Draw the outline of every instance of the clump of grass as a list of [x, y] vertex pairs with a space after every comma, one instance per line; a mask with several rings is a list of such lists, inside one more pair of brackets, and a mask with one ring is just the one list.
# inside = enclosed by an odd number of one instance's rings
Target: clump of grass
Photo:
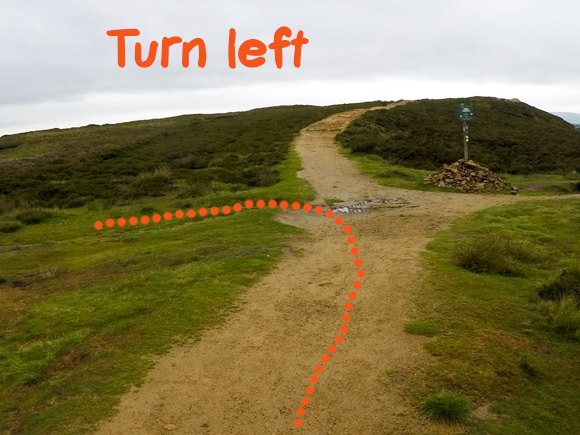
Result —
[[439, 332], [439, 328], [435, 325], [427, 322], [417, 321], [405, 325], [404, 331], [410, 334], [430, 337], [435, 336]]
[[507, 276], [522, 276], [525, 274], [521, 263], [537, 263], [546, 259], [547, 255], [539, 246], [505, 237], [497, 236], [481, 237], [468, 245], [464, 245], [457, 248], [455, 254], [455, 261], [461, 267], [472, 272], [482, 274], [497, 274]]
[[576, 297], [572, 295], [566, 295], [557, 301], [547, 301], [543, 303], [547, 314], [549, 327], [558, 333], [579, 339], [580, 339], [580, 312], [578, 309], [578, 301]]
[[20, 223], [12, 221], [8, 221], [10, 222], [4, 222], [0, 223], [0, 233], [13, 233], [17, 231], [22, 227]]
[[410, 171], [406, 171], [402, 169], [388, 169], [378, 174], [381, 178], [397, 178], [412, 181], [421, 180], [421, 178]]
[[18, 213], [15, 217], [20, 223], [27, 225], [36, 225], [49, 220], [53, 214], [45, 210], [39, 209], [31, 209], [29, 210], [25, 210]]
[[467, 398], [461, 394], [447, 391], [442, 391], [438, 393], [432, 394], [425, 398], [421, 405], [421, 409], [426, 416], [431, 420], [447, 423], [461, 423], [465, 421], [469, 413], [469, 402]]
[[324, 198], [325, 203], [329, 206], [332, 206], [338, 203], [344, 202], [343, 201], [343, 200], [339, 198], [333, 197], [329, 197], [331, 198]]
[[[543, 285], [538, 293], [541, 298], [546, 300], [557, 301], [566, 296], [575, 296], [577, 303], [580, 303], [580, 268], [574, 268], [572, 269], [564, 269], [557, 279], [551, 283]], [[580, 308], [580, 305], [576, 307]]]

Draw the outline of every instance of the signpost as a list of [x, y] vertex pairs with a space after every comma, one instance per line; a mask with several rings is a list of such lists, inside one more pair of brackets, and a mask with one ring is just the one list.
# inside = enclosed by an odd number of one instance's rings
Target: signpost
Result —
[[468, 144], [469, 140], [469, 128], [468, 121], [472, 120], [474, 116], [474, 109], [472, 103], [460, 103], [458, 107], [458, 113], [459, 117], [463, 122], [464, 144], [464, 160], [469, 160]]

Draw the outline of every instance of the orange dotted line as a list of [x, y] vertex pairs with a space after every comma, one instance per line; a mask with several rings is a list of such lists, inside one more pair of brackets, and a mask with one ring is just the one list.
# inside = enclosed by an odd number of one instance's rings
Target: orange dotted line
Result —
[[[334, 337], [333, 341], [327, 348], [327, 352], [322, 355], [320, 359], [321, 362], [314, 367], [314, 371], [309, 378], [309, 385], [306, 386], [305, 391], [306, 395], [301, 398], [301, 406], [297, 410], [298, 417], [294, 421], [294, 427], [301, 428], [304, 423], [303, 417], [306, 415], [306, 407], [311, 404], [311, 397], [315, 391], [315, 386], [319, 381], [319, 375], [323, 373], [326, 365], [329, 364], [332, 355], [336, 353], [340, 345], [344, 344], [346, 336], [349, 330], [349, 324], [351, 320], [351, 313], [354, 308], [353, 302], [358, 296], [357, 290], [362, 289], [362, 283], [360, 280], [365, 277], [366, 273], [362, 268], [363, 263], [359, 256], [359, 248], [353, 246], [350, 250], [351, 255], [355, 256], [354, 265], [357, 269], [356, 274], [356, 279], [352, 285], [355, 290], [351, 290], [348, 294], [348, 300], [344, 305], [344, 312], [341, 317], [342, 324], [339, 328], [339, 333]], [[347, 236], [347, 241], [348, 245], [354, 245], [357, 239], [351, 235], [353, 228], [349, 225], [344, 225], [344, 221], [342, 217], [334, 217], [334, 212], [330, 210], [325, 213], [327, 218], [334, 218], [334, 223], [338, 226], [342, 228], [343, 233]], [[314, 211], [318, 214], [322, 214], [322, 208], [318, 207]]]
[[[315, 386], [319, 380], [319, 375], [324, 372], [325, 366], [331, 361], [331, 356], [337, 352], [338, 346], [342, 345], [349, 330], [349, 324], [351, 320], [351, 313], [354, 308], [353, 302], [358, 296], [357, 290], [362, 288], [361, 279], [365, 277], [366, 273], [362, 268], [363, 263], [359, 256], [359, 248], [352, 246], [350, 250], [351, 255], [355, 257], [354, 265], [357, 269], [356, 274], [356, 279], [353, 284], [353, 289], [348, 294], [348, 300], [344, 305], [344, 312], [341, 317], [342, 324], [339, 328], [339, 332], [320, 359], [321, 362], [314, 367], [314, 372], [309, 379], [309, 384], [305, 389], [306, 394], [301, 398], [301, 406], [297, 410], [298, 417], [294, 421], [294, 425], [297, 429], [303, 426], [303, 418], [306, 414], [306, 408], [311, 402], [311, 397], [315, 392]], [[171, 221], [174, 217], [181, 220], [186, 216], [191, 220], [197, 215], [204, 217], [208, 215], [217, 216], [221, 213], [227, 216], [233, 212], [238, 212], [255, 207], [262, 209], [266, 207], [265, 201], [261, 200], [257, 201], [247, 200], [242, 204], [237, 202], [233, 207], [225, 206], [221, 208], [211, 207], [209, 211], [205, 208], [200, 208], [197, 213], [192, 208], [186, 212], [179, 210], [174, 213], [166, 212], [162, 215], [165, 221]], [[302, 205], [298, 202], [294, 202], [290, 205], [286, 200], [278, 203], [274, 200], [270, 200], [267, 205], [271, 210], [279, 206], [283, 210], [291, 209], [295, 211], [303, 210], [308, 213], [313, 212], [318, 215], [324, 214], [327, 218], [332, 219], [337, 226], [342, 228], [342, 232], [347, 236], [347, 244], [352, 245], [356, 244], [356, 238], [351, 234], [353, 229], [350, 225], [345, 225], [343, 217], [335, 217], [335, 213], [331, 209], [325, 212], [322, 206], [315, 207], [307, 203]], [[116, 225], [123, 228], [128, 224], [134, 227], [139, 224], [148, 225], [151, 221], [155, 223], [161, 222], [162, 218], [160, 214], [155, 214], [150, 217], [146, 216], [126, 218], [108, 219], [104, 222], [96, 221], [93, 227], [97, 230], [101, 230], [105, 227], [112, 228]]]

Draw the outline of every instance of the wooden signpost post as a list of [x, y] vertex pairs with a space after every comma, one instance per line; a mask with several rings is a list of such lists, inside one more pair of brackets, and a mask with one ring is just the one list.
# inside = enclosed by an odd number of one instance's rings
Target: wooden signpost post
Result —
[[469, 160], [469, 152], [468, 148], [469, 136], [469, 126], [468, 121], [473, 120], [474, 112], [473, 103], [460, 103], [458, 109], [459, 118], [463, 121], [464, 145], [464, 160], [467, 161]]

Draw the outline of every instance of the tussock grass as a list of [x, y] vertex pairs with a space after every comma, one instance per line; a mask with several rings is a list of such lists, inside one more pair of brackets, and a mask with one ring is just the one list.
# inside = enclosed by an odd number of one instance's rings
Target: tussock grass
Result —
[[[460, 220], [429, 243], [425, 258], [431, 272], [416, 300], [421, 313], [411, 324], [428, 323], [438, 325], [445, 333], [437, 335], [426, 344], [427, 351], [437, 357], [433, 363], [422, 369], [422, 374], [409, 381], [408, 388], [417, 404], [422, 404], [425, 397], [443, 390], [463, 394], [475, 408], [486, 405], [495, 418], [481, 419], [472, 416], [464, 421], [472, 433], [504, 433], [509, 434], [532, 433], [580, 433], [580, 422], [575, 418], [580, 388], [580, 380], [577, 375], [578, 339], [578, 309], [572, 294], [576, 284], [577, 260], [580, 256], [580, 201], [571, 200], [537, 201], [485, 210]], [[467, 255], [471, 262], [481, 268], [503, 272], [505, 267], [494, 267], [498, 257], [510, 259], [509, 266], [516, 266], [521, 274], [517, 278], [498, 273], [476, 273], [458, 266], [456, 255], [466, 247], [481, 248]], [[554, 300], [544, 300], [537, 294], [544, 289], [550, 289], [543, 294]]]
[[15, 215], [15, 218], [22, 223], [26, 225], [36, 225], [48, 221], [52, 217], [52, 213], [46, 210], [38, 209], [30, 209], [19, 212]]
[[468, 244], [457, 247], [454, 256], [456, 261], [459, 266], [474, 273], [487, 274], [496, 274], [508, 276], [522, 276], [525, 274], [523, 264], [527, 264], [540, 263], [549, 259], [547, 252], [541, 247], [523, 240], [515, 240], [509, 236], [490, 235], [472, 241]]
[[455, 424], [464, 422], [469, 414], [469, 402], [467, 398], [461, 394], [448, 391], [442, 391], [438, 393], [432, 394], [425, 398], [421, 405], [421, 409], [428, 418], [435, 421]]
[[580, 310], [578, 309], [580, 302], [575, 295], [567, 294], [558, 300], [542, 302], [547, 315], [549, 327], [557, 332], [574, 338], [580, 340]]

